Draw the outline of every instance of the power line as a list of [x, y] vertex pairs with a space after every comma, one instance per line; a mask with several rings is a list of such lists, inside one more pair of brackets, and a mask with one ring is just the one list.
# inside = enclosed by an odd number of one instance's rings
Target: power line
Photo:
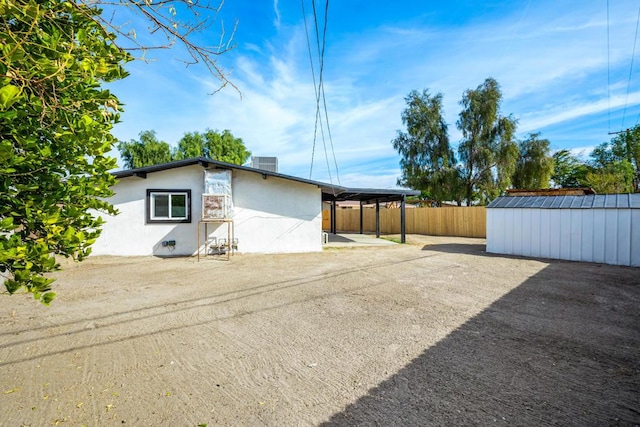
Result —
[[[318, 94], [316, 87], [315, 71], [314, 67], [311, 47], [308, 33], [308, 29], [306, 17], [306, 13], [304, 5], [304, 0], [301, 0], [302, 11], [303, 15], [303, 19], [305, 27], [305, 33], [306, 37], [309, 56], [311, 69], [315, 96], [317, 100]], [[315, 153], [315, 149], [317, 134], [317, 128], [318, 120], [317, 107], [316, 109], [316, 117], [315, 121], [314, 130], [312, 152], [311, 163], [310, 170], [309, 179], [311, 179], [312, 175]]]
[[628, 80], [628, 84], [626, 93], [624, 110], [623, 111], [623, 115], [621, 128], [624, 128], [624, 122], [626, 114], [627, 105], [630, 88], [634, 61], [635, 54], [637, 41], [638, 31], [638, 27], [640, 23], [640, 6], [638, 12], [634, 40], [631, 62]]
[[[340, 185], [340, 180], [338, 166], [330, 128], [325, 94], [324, 89], [324, 82], [322, 82], [322, 86], [321, 88], [323, 101], [323, 105], [325, 114], [325, 120], [327, 127], [328, 134], [336, 172], [336, 179]], [[326, 0], [325, 5], [325, 10], [324, 29], [323, 34], [322, 63], [324, 60], [324, 56], [326, 41], [327, 24], [328, 18], [328, 14], [329, 0]]]
[[610, 80], [610, 28], [609, 5], [609, 0], [607, 0], [606, 6], [607, 36], [607, 83], [608, 105], [608, 132], [611, 132], [611, 106], [610, 85], [611, 87]]
[[312, 178], [313, 169], [315, 158], [315, 148], [318, 135], [318, 125], [320, 125], [320, 135], [322, 139], [329, 180], [333, 185], [333, 180], [327, 145], [325, 137], [323, 119], [320, 111], [320, 101], [322, 98], [325, 122], [327, 127], [327, 132], [330, 142], [330, 146], [334, 162], [337, 181], [340, 183], [339, 172], [330, 128], [328, 112], [324, 87], [324, 55], [325, 55], [329, 0], [325, 1], [324, 19], [321, 44], [320, 29], [318, 18], [318, 14], [316, 9], [315, 0], [312, 0], [312, 6], [314, 21], [314, 27], [316, 35], [316, 45], [317, 49], [319, 66], [318, 81], [316, 81], [314, 64], [304, 4], [304, 0], [301, 0], [302, 9], [307, 45], [311, 67], [316, 105], [313, 142], [311, 164], [309, 177]]
[[[312, 0], [312, 6], [315, 26], [316, 40], [319, 64], [319, 79], [318, 88], [316, 92], [316, 122], [320, 118], [321, 128], [321, 134], [325, 155], [325, 159], [327, 163], [327, 170], [330, 183], [333, 184], [331, 170], [329, 163], [326, 142], [320, 114], [320, 98], [323, 91], [323, 82], [324, 60], [325, 37], [323, 37], [323, 45], [321, 49], [320, 44], [320, 38], [318, 21], [316, 8], [315, 5], [315, 0]], [[326, 21], [327, 15], [325, 11], [325, 27], [322, 35], [326, 35]]]
[[[329, 0], [325, 0], [325, 8], [323, 32], [322, 39], [322, 47], [320, 47], [319, 24], [318, 26], [317, 13], [315, 7], [315, 0], [313, 3], [314, 18], [316, 27], [316, 35], [318, 50], [320, 67], [319, 80], [316, 102], [316, 116], [320, 115], [320, 97], [322, 97], [323, 105], [325, 116], [325, 121], [329, 138], [336, 171], [336, 178], [339, 184], [340, 183], [336, 158], [330, 128], [327, 108], [326, 103], [326, 98], [324, 90], [324, 60], [326, 44], [326, 37], [327, 29]], [[330, 182], [333, 183], [331, 174], [331, 170], [324, 132], [322, 125], [322, 119], [320, 116], [321, 129], [321, 135], [323, 142], [323, 146], [325, 153], [325, 158], [329, 175]]]
[[[318, 50], [318, 62], [320, 69], [318, 73], [318, 88], [316, 91], [316, 123], [320, 120], [320, 134], [322, 138], [322, 146], [324, 149], [324, 156], [327, 163], [327, 172], [329, 175], [329, 183], [333, 184], [333, 179], [331, 176], [331, 169], [329, 166], [329, 158], [327, 154], [327, 143], [324, 137], [324, 129], [322, 126], [322, 118], [320, 115], [320, 98], [322, 93], [324, 66], [324, 47], [320, 50], [320, 29], [318, 23], [318, 13], [316, 10], [316, 4], [315, 0], [311, 0], [311, 4], [313, 11], [313, 21], [315, 25], [316, 33], [316, 46]], [[324, 39], [323, 41], [323, 47], [324, 45]]]

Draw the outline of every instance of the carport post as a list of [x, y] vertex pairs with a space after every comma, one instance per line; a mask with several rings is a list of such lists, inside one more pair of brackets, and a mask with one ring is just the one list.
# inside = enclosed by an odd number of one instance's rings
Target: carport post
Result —
[[363, 234], [363, 202], [361, 199], [360, 204], [360, 214], [359, 212], [360, 218], [360, 234]]
[[379, 215], [380, 211], [380, 207], [378, 199], [376, 199], [376, 238], [379, 238], [380, 236], [380, 217]]
[[401, 199], [401, 243], [406, 243], [406, 239], [405, 232], [406, 228], [405, 201], [405, 194], [402, 194]]
[[333, 234], [336, 234], [336, 202], [334, 199], [331, 203], [331, 228], [330, 232]]

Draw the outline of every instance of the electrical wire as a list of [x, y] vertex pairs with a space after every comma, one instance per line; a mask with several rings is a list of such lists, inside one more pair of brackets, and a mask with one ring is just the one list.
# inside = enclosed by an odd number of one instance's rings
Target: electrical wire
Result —
[[[308, 50], [313, 81], [314, 89], [314, 93], [317, 100], [318, 94], [316, 87], [315, 69], [314, 66], [310, 41], [308, 33], [308, 27], [306, 17], [306, 13], [304, 5], [304, 0], [301, 0], [302, 11]], [[317, 127], [318, 121], [317, 112], [314, 126], [314, 130], [312, 152], [309, 179], [313, 178], [312, 177], [313, 168], [315, 153], [315, 149], [317, 134]]]
[[608, 132], [611, 133], [611, 106], [610, 85], [611, 87], [610, 80], [610, 27], [609, 4], [609, 0], [607, 0], [606, 5], [606, 10], [607, 32], [606, 31], [607, 38], [607, 84], [608, 106]]
[[[316, 34], [316, 42], [318, 51], [319, 71], [319, 81], [316, 100], [316, 116], [319, 120], [321, 125], [321, 134], [329, 178], [330, 183], [333, 184], [333, 180], [331, 170], [324, 131], [322, 124], [322, 118], [320, 114], [320, 99], [324, 92], [324, 58], [326, 43], [327, 17], [328, 17], [328, 0], [325, 3], [325, 9], [324, 24], [322, 42], [322, 48], [320, 45], [320, 35], [317, 15], [317, 11], [315, 5], [315, 0], [312, 0], [314, 18]], [[326, 99], [324, 104], [326, 107]]]
[[[325, 159], [327, 163], [327, 170], [329, 177], [330, 184], [333, 184], [333, 181], [327, 153], [326, 141], [324, 137], [324, 131], [322, 126], [322, 122], [320, 114], [320, 98], [322, 93], [323, 83], [324, 59], [324, 51], [325, 41], [323, 37], [323, 47], [320, 46], [320, 38], [318, 21], [317, 12], [315, 4], [315, 0], [312, 0], [312, 5], [315, 29], [319, 66], [319, 78], [318, 87], [316, 93], [316, 123], [319, 119], [321, 126], [321, 134], [325, 155]], [[325, 28], [322, 34], [326, 34], [326, 12], [325, 15]]]
[[623, 115], [621, 129], [622, 131], [624, 128], [624, 122], [626, 114], [628, 99], [631, 83], [632, 74], [635, 54], [637, 42], [638, 31], [638, 27], [640, 23], [640, 6], [639, 6], [635, 31], [633, 48], [632, 53], [631, 62], [628, 80], [628, 84], [626, 93], [624, 110], [623, 111]]
[[[331, 146], [331, 150], [334, 162], [335, 169], [336, 173], [336, 177], [338, 184], [341, 184], [339, 175], [339, 171], [331, 132], [330, 127], [325, 94], [324, 89], [324, 85], [323, 82], [321, 88], [322, 92], [323, 104], [325, 115], [325, 120], [327, 128], [329, 139]], [[323, 43], [322, 56], [324, 61], [324, 54], [326, 42], [327, 23], [328, 19], [328, 14], [329, 0], [326, 0], [325, 7], [325, 15], [324, 26]]]
[[[333, 184], [332, 168], [331, 168], [324, 129], [324, 125], [326, 124], [329, 141], [334, 163], [337, 181], [340, 183], [339, 172], [335, 151], [330, 128], [329, 118], [324, 87], [324, 60], [326, 45], [326, 38], [328, 23], [328, 16], [329, 0], [325, 1], [324, 19], [321, 42], [318, 14], [314, 0], [312, 0], [312, 6], [319, 66], [318, 80], [316, 81], [314, 64], [304, 4], [304, 0], [301, 0], [306, 39], [312, 72], [316, 105], [313, 142], [311, 164], [309, 177], [312, 177], [313, 169], [315, 158], [315, 150], [318, 134], [318, 125], [320, 128], [320, 136], [322, 140], [329, 179], [330, 183]], [[324, 124], [320, 108], [320, 103], [321, 99], [324, 112]]]

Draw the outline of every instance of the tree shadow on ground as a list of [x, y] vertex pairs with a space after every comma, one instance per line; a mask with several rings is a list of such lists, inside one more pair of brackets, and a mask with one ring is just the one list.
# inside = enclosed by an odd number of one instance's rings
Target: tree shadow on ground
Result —
[[[427, 349], [406, 366], [330, 419], [322, 426], [458, 425], [640, 425], [640, 365], [637, 358], [640, 345], [640, 269], [582, 263], [576, 268], [567, 268], [567, 262], [551, 260], [550, 265], [492, 304], [435, 345]], [[461, 253], [478, 252], [483, 245], [447, 245], [424, 246], [426, 250]]]

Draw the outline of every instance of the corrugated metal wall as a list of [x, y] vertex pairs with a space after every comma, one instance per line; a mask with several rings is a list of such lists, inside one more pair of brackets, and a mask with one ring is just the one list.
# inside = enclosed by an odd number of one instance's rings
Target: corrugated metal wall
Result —
[[640, 266], [640, 209], [625, 208], [557, 209], [531, 208], [494, 208], [490, 205], [487, 211], [487, 252], [537, 257], [582, 261], [631, 266]]

